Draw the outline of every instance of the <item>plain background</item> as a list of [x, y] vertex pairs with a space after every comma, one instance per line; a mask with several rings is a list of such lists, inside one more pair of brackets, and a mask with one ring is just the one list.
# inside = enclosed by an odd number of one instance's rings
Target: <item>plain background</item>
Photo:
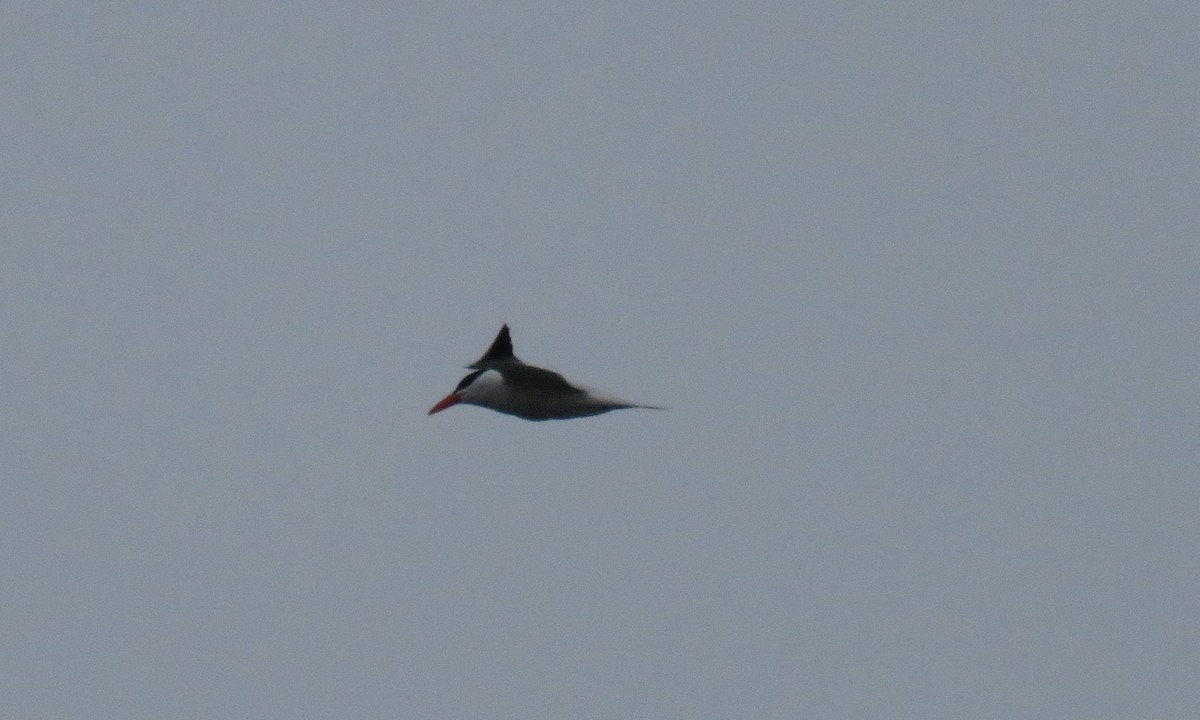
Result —
[[[692, 3], [9, 3], [0, 18], [0, 303], [0, 715], [15, 718], [1194, 718], [1200, 716], [1200, 440], [1199, 5], [1193, 2], [870, 2]], [[471, 407], [425, 417], [508, 321], [520, 357], [619, 396], [671, 408], [533, 424]]]

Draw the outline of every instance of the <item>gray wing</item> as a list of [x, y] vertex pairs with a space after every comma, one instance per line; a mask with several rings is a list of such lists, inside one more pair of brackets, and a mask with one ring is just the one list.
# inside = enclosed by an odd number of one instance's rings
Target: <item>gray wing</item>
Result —
[[587, 392], [571, 384], [561, 375], [555, 372], [534, 366], [523, 364], [494, 365], [494, 369], [501, 373], [506, 383], [517, 389], [535, 391], [546, 393], [583, 394]]
[[520, 363], [513, 353], [513, 348], [508, 325], [504, 324], [490, 347], [480, 359], [465, 367], [472, 369], [485, 369], [502, 363]]

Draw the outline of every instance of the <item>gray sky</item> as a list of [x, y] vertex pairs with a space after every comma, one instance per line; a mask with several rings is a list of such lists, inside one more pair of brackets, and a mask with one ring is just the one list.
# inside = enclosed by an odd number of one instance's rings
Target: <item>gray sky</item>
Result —
[[[1200, 715], [1199, 345], [1199, 4], [874, 2], [740, 4], [722, 10], [681, 3], [383, 3], [350, 11], [340, 4], [11, 4], [0, 21], [1, 177], [0, 332], [0, 705], [11, 718], [1193, 718]], [[505, 321], [521, 357], [603, 390], [672, 409], [534, 424], [470, 407], [425, 417]]]

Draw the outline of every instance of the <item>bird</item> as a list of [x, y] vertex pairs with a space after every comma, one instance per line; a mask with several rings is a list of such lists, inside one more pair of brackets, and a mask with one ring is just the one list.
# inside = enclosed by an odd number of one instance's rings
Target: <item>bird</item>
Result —
[[649, 409], [665, 409], [661, 407], [634, 403], [596, 392], [567, 380], [559, 373], [522, 362], [514, 355], [509, 326], [504, 324], [488, 350], [476, 361], [465, 367], [472, 371], [459, 382], [456, 388], [428, 411], [429, 416], [458, 404], [474, 405], [532, 421], [577, 418], [598, 415], [612, 410], [636, 408]]

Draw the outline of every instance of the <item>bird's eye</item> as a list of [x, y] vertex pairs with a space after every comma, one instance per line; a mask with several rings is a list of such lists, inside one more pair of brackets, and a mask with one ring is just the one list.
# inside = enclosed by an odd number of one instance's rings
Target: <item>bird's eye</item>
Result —
[[455, 390], [457, 392], [462, 390], [468, 386], [485, 371], [482, 370], [478, 370], [467, 375], [460, 381]]

